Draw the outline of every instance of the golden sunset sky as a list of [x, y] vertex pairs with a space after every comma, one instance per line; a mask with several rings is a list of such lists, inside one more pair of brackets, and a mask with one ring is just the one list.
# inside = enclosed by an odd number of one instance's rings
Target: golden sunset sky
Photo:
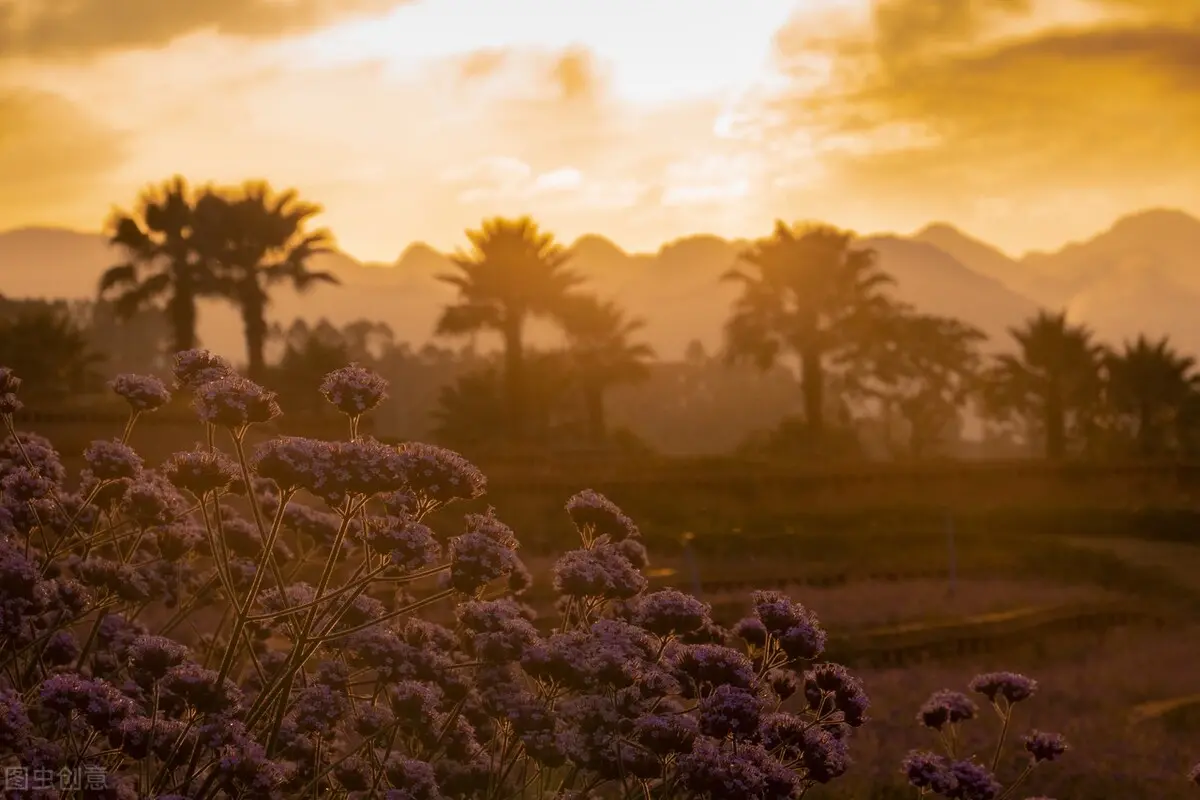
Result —
[[462, 230], [489, 215], [531, 213], [565, 240], [596, 231], [631, 249], [652, 249], [672, 237], [703, 231], [734, 237], [766, 233], [773, 218], [818, 219], [860, 231], [906, 231], [942, 219], [1017, 253], [1091, 235], [1122, 214], [1153, 205], [1200, 212], [1200, 4], [1193, 0], [324, 0], [0, 0], [0, 230], [35, 223], [98, 230], [112, 205], [130, 206], [140, 186], [180, 173], [197, 182], [267, 178], [326, 206], [325, 221], [346, 251], [365, 260], [391, 261], [414, 239], [447, 249], [462, 242]]

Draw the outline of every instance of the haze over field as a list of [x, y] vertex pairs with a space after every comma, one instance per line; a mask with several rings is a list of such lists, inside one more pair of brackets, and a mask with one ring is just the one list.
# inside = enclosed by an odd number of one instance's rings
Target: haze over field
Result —
[[[866, 235], [862, 243], [878, 251], [881, 265], [897, 278], [897, 296], [930, 313], [965, 317], [998, 340], [1040, 306], [1069, 309], [1070, 315], [1093, 326], [1102, 337], [1115, 341], [1141, 333], [1169, 336], [1187, 351], [1200, 351], [1200, 333], [1191, 322], [1200, 302], [1200, 273], [1194, 267], [1200, 247], [1200, 221], [1179, 211], [1153, 210], [1128, 216], [1100, 234], [1049, 253], [1034, 252], [1017, 259], [944, 223], [928, 225], [912, 235]], [[746, 242], [698, 234], [669, 242], [650, 253], [628, 253], [603, 235], [587, 234], [573, 243], [574, 265], [602, 295], [614, 297], [633, 314], [647, 319], [645, 338], [664, 358], [678, 358], [693, 339], [714, 350], [720, 346], [722, 325], [737, 288], [718, 279], [733, 263]], [[277, 321], [324, 317], [339, 325], [363, 318], [387, 321], [401, 340], [419, 343], [431, 340], [437, 317], [456, 291], [435, 277], [453, 270], [446, 256], [424, 243], [414, 243], [390, 263], [364, 263], [341, 251], [315, 257], [314, 268], [333, 271], [344, 285], [304, 297], [283, 286], [276, 291], [272, 315]], [[0, 233], [0, 291], [11, 297], [91, 296], [102, 272], [121, 258], [100, 235], [55, 228], [26, 228]], [[240, 355], [243, 343], [235, 310], [212, 300], [203, 307], [199, 334], [207, 345], [232, 356]], [[549, 332], [535, 332], [533, 342], [546, 342]]]

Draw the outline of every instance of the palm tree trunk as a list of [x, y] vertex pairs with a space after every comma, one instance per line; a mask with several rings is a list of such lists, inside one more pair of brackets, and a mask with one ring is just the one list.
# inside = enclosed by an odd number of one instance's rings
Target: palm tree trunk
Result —
[[805, 421], [811, 435], [817, 440], [824, 430], [824, 377], [821, 351], [816, 348], [802, 350], [800, 354]]
[[1138, 422], [1137, 439], [1139, 455], [1144, 458], [1153, 457], [1157, 448], [1157, 432], [1152, 409], [1146, 404], [1141, 404], [1138, 413]]
[[197, 344], [196, 330], [198, 317], [195, 298], [188, 286], [177, 286], [167, 305], [167, 315], [171, 333], [173, 352], [179, 352], [195, 348]]
[[1056, 386], [1050, 386], [1045, 399], [1044, 417], [1045, 437], [1045, 456], [1049, 459], [1055, 460], [1060, 459], [1065, 455], [1066, 445], [1065, 426], [1066, 428], [1065, 413], [1061, 393]]
[[607, 427], [605, 401], [603, 389], [595, 386], [589, 386], [584, 389], [584, 399], [588, 439], [595, 444], [603, 443], [607, 436]]
[[523, 438], [526, 432], [526, 411], [525, 362], [523, 346], [523, 318], [515, 316], [511, 321], [506, 322], [503, 332], [504, 342], [504, 372], [506, 413], [509, 436], [518, 439]]
[[265, 347], [268, 330], [268, 326], [265, 319], [265, 304], [258, 292], [252, 290], [244, 294], [241, 305], [247, 351], [247, 375], [253, 380], [261, 382], [265, 376], [266, 367], [265, 360]]

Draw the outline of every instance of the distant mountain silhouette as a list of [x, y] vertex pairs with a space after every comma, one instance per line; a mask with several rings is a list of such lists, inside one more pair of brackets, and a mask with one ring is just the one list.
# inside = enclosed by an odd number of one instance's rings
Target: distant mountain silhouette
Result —
[[1022, 263], [1039, 274], [1058, 281], [1071, 295], [1084, 290], [1114, 274], [1122, 274], [1128, 270], [1153, 269], [1195, 291], [1200, 291], [1200, 270], [1196, 267], [1200, 256], [1200, 221], [1182, 211], [1166, 209], [1150, 209], [1121, 218], [1107, 230], [1084, 242], [1072, 243], [1052, 253], [1029, 253], [1022, 259]]
[[[1200, 332], [1194, 335], [1192, 319], [1200, 303], [1200, 270], [1194, 269], [1200, 248], [1200, 221], [1181, 212], [1158, 209], [1131, 214], [1090, 240], [1070, 244], [1053, 253], [1032, 253], [1018, 259], [945, 223], [934, 223], [911, 236], [881, 235], [863, 237], [861, 244], [877, 250], [882, 267], [898, 279], [897, 296], [928, 312], [961, 317], [1006, 343], [1006, 331], [1042, 305], [1068, 308], [1073, 315], [1093, 325], [1104, 338], [1116, 339], [1136, 333], [1171, 334], [1182, 345], [1200, 350]], [[747, 243], [705, 234], [685, 237], [666, 243], [656, 253], [630, 253], [602, 236], [590, 234], [571, 244], [575, 269], [589, 279], [590, 289], [614, 298], [647, 323], [645, 337], [663, 358], [678, 358], [693, 339], [714, 350], [736, 288], [718, 281]], [[326, 317], [339, 324], [362, 318], [386, 321], [400, 339], [420, 344], [429, 340], [442, 307], [454, 297], [454, 289], [436, 278], [454, 269], [449, 258], [423, 242], [409, 245], [393, 264], [365, 264], [340, 251], [319, 256], [314, 266], [337, 274], [344, 284], [301, 296], [283, 288], [274, 295], [273, 320]], [[54, 228], [27, 228], [0, 233], [0, 293], [10, 297], [90, 297], [103, 270], [120, 260], [100, 235]], [[200, 333], [205, 344], [231, 356], [242, 356], [241, 326], [235, 312], [224, 304], [210, 301], [203, 306]], [[540, 326], [532, 332], [534, 343], [547, 343], [552, 329]]]

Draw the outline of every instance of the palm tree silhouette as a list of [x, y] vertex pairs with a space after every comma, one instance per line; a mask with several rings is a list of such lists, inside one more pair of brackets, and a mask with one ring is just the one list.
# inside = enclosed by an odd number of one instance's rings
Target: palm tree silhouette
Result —
[[266, 313], [270, 303], [270, 288], [286, 281], [301, 293], [320, 283], [338, 285], [340, 280], [330, 272], [310, 270], [310, 258], [330, 250], [333, 237], [325, 230], [306, 231], [307, 223], [322, 210], [321, 206], [301, 201], [295, 189], [276, 193], [266, 182], [249, 182], [234, 190], [209, 190], [196, 203], [197, 238], [203, 251], [212, 263], [223, 294], [238, 307], [243, 321], [247, 351], [248, 375], [260, 381], [265, 373], [265, 349], [269, 332]]
[[506, 426], [510, 435], [521, 438], [525, 432], [527, 397], [524, 336], [526, 323], [533, 317], [560, 319], [573, 291], [582, 281], [581, 277], [566, 267], [570, 255], [551, 233], [545, 232], [529, 216], [516, 219], [495, 218], [484, 221], [479, 229], [466, 231], [470, 249], [451, 258], [459, 273], [437, 275], [438, 279], [458, 288], [458, 303], [445, 307], [436, 327], [437, 336], [470, 336], [482, 331], [498, 332], [503, 340], [503, 373]]
[[568, 353], [580, 387], [585, 412], [588, 438], [593, 442], [602, 442], [607, 435], [605, 395], [609, 389], [622, 384], [638, 382], [649, 377], [648, 361], [654, 359], [654, 351], [648, 344], [632, 341], [632, 337], [645, 327], [644, 319], [630, 318], [613, 300], [602, 301], [592, 295], [581, 295], [573, 301], [562, 323], [568, 339]]
[[1092, 330], [1083, 325], [1072, 325], [1067, 320], [1065, 311], [1056, 313], [1043, 310], [1019, 327], [1010, 328], [1010, 333], [1018, 345], [1019, 353], [1000, 355], [994, 369], [993, 378], [998, 381], [1005, 396], [1003, 401], [1037, 417], [1045, 436], [1044, 451], [1047, 458], [1058, 459], [1065, 455], [1070, 422], [1081, 428], [1088, 423], [1087, 417], [1096, 407], [1101, 396], [1099, 366], [1104, 354], [1103, 348], [1094, 342]]
[[1114, 412], [1131, 421], [1139, 454], [1145, 457], [1163, 454], [1171, 445], [1170, 439], [1178, 432], [1173, 429], [1196, 385], [1195, 360], [1176, 351], [1165, 336], [1155, 342], [1140, 334], [1134, 342], [1126, 341], [1119, 352], [1109, 353], [1105, 359], [1108, 398]]
[[784, 353], [793, 353], [800, 361], [805, 422], [814, 439], [823, 431], [825, 411], [825, 378], [830, 359], [846, 355], [848, 347], [869, 327], [861, 324], [890, 305], [882, 290], [894, 280], [878, 268], [873, 250], [853, 248], [854, 234], [827, 226], [790, 227], [779, 220], [771, 236], [759, 240], [739, 256], [739, 263], [751, 268], [747, 271], [736, 265], [721, 277], [742, 287], [725, 327], [727, 357], [732, 360], [749, 359], [763, 369], [771, 368]]
[[848, 391], [878, 400], [890, 445], [890, 423], [895, 411], [908, 425], [908, 455], [920, 459], [950, 428], [959, 422], [961, 410], [978, 388], [977, 373], [980, 362], [979, 345], [988, 338], [983, 332], [957, 319], [918, 313], [897, 304], [894, 313], [876, 320], [873, 326], [874, 332], [855, 352], [856, 363], [847, 376]]
[[176, 352], [197, 346], [197, 299], [217, 291], [210, 267], [197, 250], [195, 239], [195, 195], [184, 178], [177, 176], [160, 185], [147, 188], [140, 194], [135, 212], [115, 211], [106, 225], [110, 243], [121, 249], [128, 260], [105, 271], [99, 282], [100, 298], [112, 297], [117, 315], [130, 319], [139, 312], [163, 302], [171, 333], [170, 347]]

